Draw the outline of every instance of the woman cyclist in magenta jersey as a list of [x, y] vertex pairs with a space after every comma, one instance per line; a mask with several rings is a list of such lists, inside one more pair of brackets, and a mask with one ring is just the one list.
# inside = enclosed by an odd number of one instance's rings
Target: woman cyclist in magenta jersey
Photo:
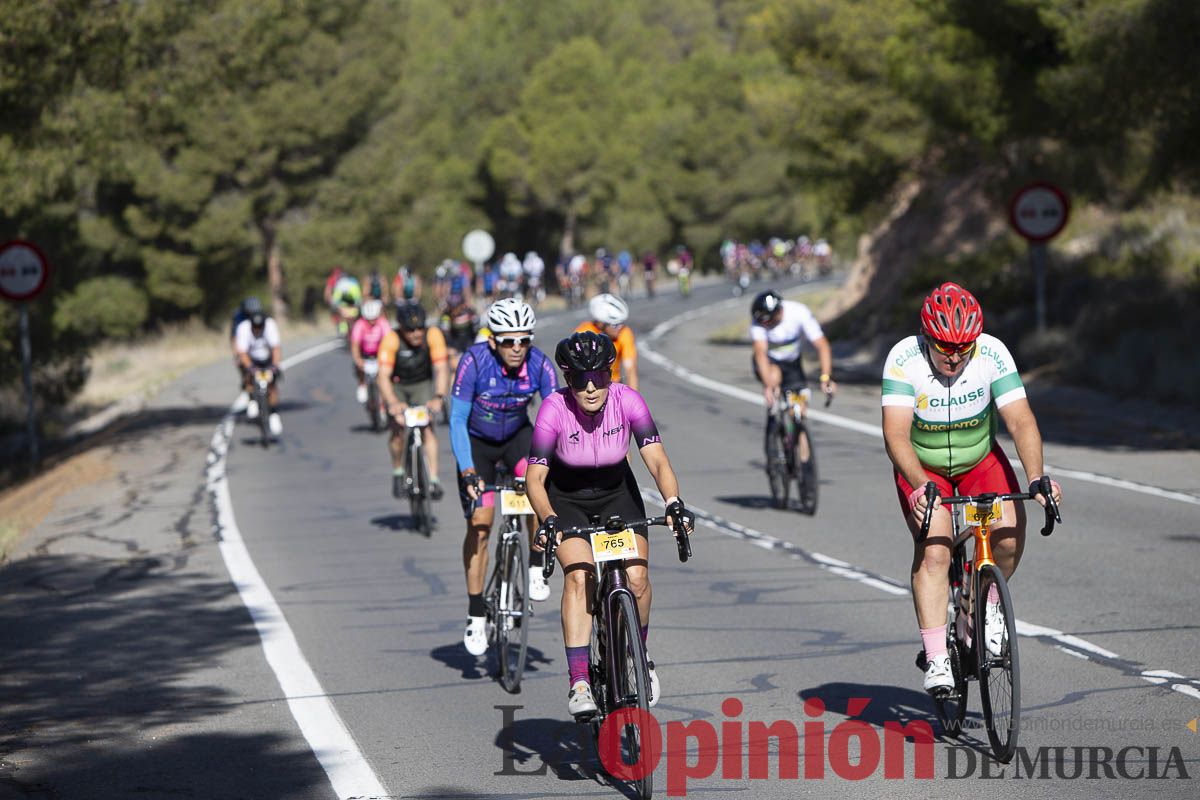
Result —
[[[678, 483], [644, 398], [634, 389], [612, 381], [611, 369], [617, 354], [609, 337], [581, 331], [559, 342], [554, 357], [569, 386], [550, 395], [540, 407], [534, 429], [526, 477], [528, 495], [540, 521], [538, 550], [547, 535], [561, 539], [561, 530], [589, 525], [591, 514], [606, 519], [614, 513], [629, 521], [647, 516], [640, 492], [626, 456], [632, 438], [666, 503], [666, 513], [690, 534], [695, 519], [679, 497]], [[585, 537], [568, 537], [555, 551], [565, 577], [561, 611], [569, 677], [568, 709], [573, 716], [596, 712], [588, 675], [588, 653], [592, 624], [588, 604], [594, 573], [591, 545]], [[646, 529], [637, 530], [638, 559], [626, 561], [629, 584], [637, 600], [643, 643], [647, 637], [651, 600]], [[651, 706], [660, 698], [658, 675], [650, 662]]]

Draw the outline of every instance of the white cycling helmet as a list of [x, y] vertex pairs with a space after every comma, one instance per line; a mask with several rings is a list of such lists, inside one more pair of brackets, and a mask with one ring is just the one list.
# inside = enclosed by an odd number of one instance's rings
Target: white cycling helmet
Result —
[[629, 313], [627, 304], [621, 299], [611, 294], [604, 293], [593, 297], [589, 302], [589, 312], [593, 320], [607, 325], [621, 325], [627, 321]]
[[382, 302], [377, 299], [370, 299], [363, 302], [361, 306], [361, 316], [368, 321], [374, 321], [379, 318], [382, 310]]
[[533, 309], [527, 304], [514, 298], [506, 298], [493, 303], [489, 308], [487, 314], [487, 327], [495, 334], [507, 333], [519, 331], [533, 331], [536, 324], [536, 319]]

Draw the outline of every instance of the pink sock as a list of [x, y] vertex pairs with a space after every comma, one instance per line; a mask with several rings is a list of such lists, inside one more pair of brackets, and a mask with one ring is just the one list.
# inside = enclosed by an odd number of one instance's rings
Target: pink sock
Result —
[[991, 583], [988, 590], [987, 603], [995, 605], [1000, 603], [1000, 596], [998, 591], [998, 587], [996, 583]]
[[927, 661], [931, 660], [936, 657], [947, 655], [947, 646], [946, 642], [947, 626], [944, 624], [940, 626], [932, 628], [921, 628], [920, 631], [924, 646]]

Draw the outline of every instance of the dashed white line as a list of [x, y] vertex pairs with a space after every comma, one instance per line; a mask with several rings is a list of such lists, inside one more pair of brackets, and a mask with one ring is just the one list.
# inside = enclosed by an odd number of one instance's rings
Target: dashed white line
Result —
[[[281, 610], [253, 562], [235, 520], [226, 471], [226, 456], [234, 427], [234, 414], [231, 408], [215, 431], [208, 456], [207, 488], [214, 502], [219, 548], [230, 576], [254, 622], [268, 663], [275, 674], [292, 714], [309, 745], [328, 777], [337, 796], [342, 800], [391, 797], [372, 769], [311, 668]], [[286, 368], [340, 347], [340, 339], [312, 347], [285, 360], [281, 364]]]

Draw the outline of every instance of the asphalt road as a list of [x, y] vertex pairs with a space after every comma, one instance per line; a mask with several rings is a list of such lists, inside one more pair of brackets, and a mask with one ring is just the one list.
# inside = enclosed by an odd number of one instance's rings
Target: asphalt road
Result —
[[[489, 661], [468, 657], [460, 643], [466, 601], [459, 556], [464, 524], [452, 494], [436, 506], [438, 529], [428, 540], [408, 530], [407, 508], [390, 498], [384, 438], [369, 432], [353, 399], [347, 356], [336, 350], [289, 369], [283, 447], [263, 451], [234, 436], [228, 472], [236, 518], [251, 554], [316, 675], [374, 773], [389, 793], [406, 797], [544, 797], [617, 796], [601, 772], [585, 729], [567, 723], [565, 668], [555, 594], [536, 608], [527, 674], [520, 695], [507, 695], [493, 679]], [[854, 716], [880, 742], [886, 722], [933, 721], [913, 658], [920, 644], [906, 587], [910, 546], [900, 518], [881, 441], [870, 434], [816, 421], [822, 480], [821, 508], [815, 518], [767, 508], [761, 452], [762, 411], [750, 403], [692, 385], [643, 356], [642, 385], [690, 504], [722, 520], [697, 530], [694, 560], [681, 566], [664, 536], [651, 561], [655, 600], [650, 642], [665, 696], [656, 709], [670, 753], [658, 770], [659, 788], [707, 768], [685, 754], [680, 722], [703, 720], [715, 726], [786, 721], [823, 725], [829, 742], [839, 724]], [[1194, 557], [1200, 529], [1200, 506], [1066, 478], [1067, 522], [1050, 540], [1033, 534], [1013, 588], [1018, 616], [1034, 634], [1021, 638], [1025, 719], [1021, 740], [1032, 758], [1044, 746], [1047, 778], [1007, 777], [983, 785], [982, 731], [970, 731], [952, 755], [943, 741], [933, 747], [937, 788], [915, 776], [915, 746], [908, 744], [903, 780], [889, 779], [882, 763], [862, 780], [848, 780], [834, 768], [831, 743], [822, 781], [803, 764], [799, 780], [779, 780], [778, 747], [772, 746], [770, 780], [750, 780], [725, 767], [685, 782], [689, 793], [758, 797], [963, 795], [984, 789], [999, 796], [1197, 796], [1195, 777], [1200, 738], [1185, 727], [1200, 711]], [[745, 301], [709, 306], [728, 297], [724, 287], [710, 286], [685, 301], [675, 297], [634, 304], [634, 329], [663, 357], [710, 378], [754, 392], [747, 349], [707, 345], [707, 332], [744, 314]], [[1121, 474], [1121, 454], [1049, 446], [1047, 461], [1065, 468]], [[848, 386], [830, 412], [877, 426], [877, 386]], [[1109, 778], [1085, 748], [1110, 748], [1114, 755], [1129, 746], [1123, 774], [1168, 774], [1165, 780]], [[543, 319], [536, 343], [549, 350], [575, 317]], [[657, 324], [700, 305], [704, 313], [653, 342], [648, 333]], [[1141, 673], [1161, 669], [1185, 676], [1154, 685]], [[1194, 455], [1180, 453], [1173, 474], [1196, 468]], [[816, 697], [825, 713], [810, 718], [802, 705]], [[449, 480], [451, 457], [443, 435], [443, 474]], [[1071, 780], [1076, 752], [1083, 758], [1081, 778]], [[729, 717], [726, 698], [739, 700], [741, 712]], [[858, 744], [850, 740], [850, 764], [858, 763]], [[972, 719], [979, 720], [977, 695], [972, 694]]]
[[[310, 343], [288, 343], [284, 398], [282, 442], [263, 451], [249, 425], [221, 423], [232, 395], [229, 365], [214, 365], [182, 379], [141, 416], [94, 444], [60, 479], [74, 485], [0, 574], [6, 649], [0, 653], [0, 798], [264, 798], [294, 800], [340, 797], [500, 798], [621, 797], [602, 772], [587, 730], [568, 721], [556, 574], [552, 599], [535, 607], [528, 668], [520, 695], [503, 692], [488, 660], [469, 657], [460, 643], [466, 604], [460, 557], [463, 523], [453, 495], [437, 504], [438, 528], [429, 540], [410, 530], [406, 505], [391, 498], [385, 438], [367, 431], [344, 351], [312, 351]], [[730, 301], [724, 285], [632, 304], [641, 349], [642, 386], [691, 506], [703, 512], [690, 563], [680, 565], [665, 531], [652, 538], [655, 602], [649, 642], [665, 695], [655, 711], [668, 750], [655, 774], [656, 794], [761, 797], [1197, 797], [1200, 736], [1186, 726], [1200, 715], [1194, 558], [1200, 538], [1200, 456], [1195, 450], [1132, 450], [1093, 425], [1090, 443], [1045, 429], [1047, 461], [1063, 476], [1066, 523], [1048, 540], [1033, 533], [1012, 590], [1021, 621], [1025, 765], [991, 766], [981, 729], [928, 747], [904, 746], [903, 765], [874, 757], [891, 724], [935, 723], [913, 659], [920, 643], [906, 586], [910, 550], [879, 437], [878, 383], [844, 384], [835, 404], [812, 423], [821, 466], [821, 506], [815, 518], [769, 508], [761, 452], [762, 421], [746, 347], [709, 344], [708, 333], [745, 317], [748, 299]], [[767, 778], [753, 780], [735, 745], [760, 723], [797, 730], [799, 755], [772, 739]], [[577, 318], [550, 314], [539, 325], [537, 344], [548, 350]], [[727, 760], [704, 761], [696, 745], [710, 731]], [[696, 316], [656, 336], [653, 329], [690, 311]], [[1136, 481], [1139, 488], [1113, 488], [1096, 475]], [[1044, 414], [1088, 418], [1089, 410], [1055, 408]], [[449, 481], [452, 460], [443, 430], [443, 477]], [[977, 687], [972, 685], [970, 721], [980, 721]], [[928, 756], [932, 778], [916, 776]]]

